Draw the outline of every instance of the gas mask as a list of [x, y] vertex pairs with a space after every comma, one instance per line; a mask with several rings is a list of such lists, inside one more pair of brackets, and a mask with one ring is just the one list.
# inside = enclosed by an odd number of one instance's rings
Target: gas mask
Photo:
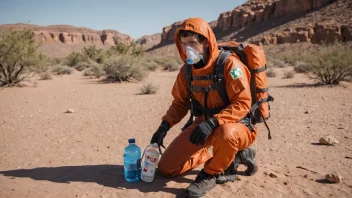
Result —
[[203, 55], [198, 54], [192, 47], [188, 46], [187, 46], [185, 50], [186, 50], [187, 59], [186, 60], [187, 64], [192, 65], [198, 63], [202, 58], [203, 60]]

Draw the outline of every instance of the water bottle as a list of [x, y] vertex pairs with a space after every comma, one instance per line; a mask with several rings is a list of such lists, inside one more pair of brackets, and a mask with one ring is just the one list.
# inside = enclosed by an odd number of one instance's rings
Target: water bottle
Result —
[[203, 59], [201, 58], [203, 57], [198, 54], [197, 53], [192, 47], [188, 46], [186, 48], [186, 53], [187, 57], [186, 62], [191, 65], [194, 64], [198, 63], [201, 60], [199, 59]]
[[158, 144], [156, 143], [152, 144], [151, 144], [146, 147], [143, 153], [142, 159], [143, 159], [142, 163], [142, 167], [141, 180], [145, 181], [146, 182], [152, 182], [154, 178], [156, 167], [158, 163], [160, 154], [159, 153], [158, 148]]
[[141, 168], [141, 149], [135, 144], [135, 140], [134, 138], [128, 140], [129, 144], [124, 150], [124, 174], [126, 181], [131, 182], [135, 182], [140, 180]]

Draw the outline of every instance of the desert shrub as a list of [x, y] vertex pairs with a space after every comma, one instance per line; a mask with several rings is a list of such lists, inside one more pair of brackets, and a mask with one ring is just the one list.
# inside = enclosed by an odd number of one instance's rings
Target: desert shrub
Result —
[[326, 84], [337, 84], [341, 81], [351, 77], [352, 75], [352, 48], [345, 48], [341, 46], [331, 46], [326, 48], [325, 48], [318, 51], [310, 54], [304, 57], [304, 62], [311, 66], [311, 70], [308, 73], [309, 77], [313, 79], [317, 80], [321, 83]]
[[147, 70], [151, 71], [155, 71], [159, 66], [156, 62], [152, 61], [153, 62], [147, 62], [143, 63], [143, 64]]
[[34, 40], [34, 36], [33, 32], [28, 30], [24, 31], [7, 31], [9, 32], [0, 31], [0, 86], [13, 86], [19, 83], [24, 80], [27, 80], [32, 77], [38, 72], [43, 70], [46, 65], [47, 61], [47, 57], [39, 52], [38, 51], [39, 45], [36, 44]]
[[294, 67], [294, 71], [298, 73], [305, 73], [309, 72], [312, 68], [311, 66], [306, 63], [299, 61], [298, 61]]
[[91, 61], [87, 61], [89, 62], [81, 62], [74, 66], [75, 69], [79, 71], [82, 71], [88, 68], [98, 66], [99, 64], [95, 62]]
[[88, 56], [82, 54], [82, 53], [77, 52], [73, 52], [67, 56], [66, 59], [66, 64], [69, 66], [74, 66], [81, 62], [89, 62], [90, 60]]
[[286, 71], [284, 74], [284, 78], [288, 79], [289, 78], [293, 78], [295, 76], [295, 72], [293, 71]]
[[126, 55], [128, 52], [130, 48], [131, 47], [122, 43], [119, 43], [115, 46], [110, 47], [110, 48], [107, 53], [110, 55]]
[[283, 57], [283, 61], [287, 63], [288, 63], [288, 65], [292, 66], [296, 65], [296, 63], [300, 60], [301, 60], [302, 57], [300, 55], [296, 54], [289, 54], [291, 55], [287, 55]]
[[143, 56], [145, 52], [144, 48], [141, 46], [135, 46], [137, 45], [133, 46], [132, 51], [132, 55], [137, 56]]
[[109, 55], [102, 49], [97, 49], [95, 45], [91, 45], [93, 46], [85, 47], [82, 50], [82, 54], [84, 57], [88, 57], [91, 60], [100, 64], [104, 63], [104, 62], [108, 57]]
[[90, 67], [85, 69], [83, 73], [84, 76], [93, 76], [97, 78], [99, 78], [104, 75], [104, 72], [102, 66], [98, 64], [95, 64]]
[[73, 69], [70, 67], [62, 65], [55, 65], [57, 66], [53, 66], [51, 71], [56, 74], [59, 75], [68, 74], [68, 75], [73, 73]]
[[115, 57], [106, 61], [106, 63], [104, 63], [103, 69], [106, 75], [106, 81], [111, 82], [116, 82], [129, 81], [130, 77], [138, 81], [142, 80], [143, 79], [147, 76], [147, 73], [139, 63], [139, 62], [135, 60], [132, 56], [126, 56], [128, 55], [125, 56]]
[[42, 80], [51, 80], [52, 78], [51, 73], [47, 71], [45, 72], [43, 72], [39, 74], [39, 79]]
[[140, 87], [141, 94], [155, 94], [158, 90], [160, 88], [152, 83], [148, 82], [148, 83], [143, 84], [141, 88]]
[[276, 72], [271, 68], [269, 68], [266, 72], [267, 77], [276, 77]]
[[171, 72], [172, 71], [174, 71], [178, 70], [180, 65], [177, 63], [178, 62], [172, 59], [169, 59], [168, 61], [163, 64], [164, 71], [165, 70], [167, 70]]
[[272, 56], [267, 55], [266, 58], [267, 63], [265, 64], [269, 67], [272, 67], [283, 68], [287, 66], [287, 63], [286, 65], [285, 61], [275, 58], [271, 57]]

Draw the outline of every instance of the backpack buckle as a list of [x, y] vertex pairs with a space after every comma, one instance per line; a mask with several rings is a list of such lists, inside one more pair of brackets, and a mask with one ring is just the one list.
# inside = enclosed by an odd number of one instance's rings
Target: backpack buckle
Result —
[[212, 91], [212, 87], [211, 86], [207, 86], [206, 88], [205, 86], [205, 91], [207, 92], [211, 92]]

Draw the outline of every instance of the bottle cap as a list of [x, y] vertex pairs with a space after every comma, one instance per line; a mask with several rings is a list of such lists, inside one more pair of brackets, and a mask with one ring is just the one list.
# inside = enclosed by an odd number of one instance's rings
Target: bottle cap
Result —
[[135, 138], [132, 138], [127, 140], [129, 141], [127, 142], [131, 143], [135, 143]]

